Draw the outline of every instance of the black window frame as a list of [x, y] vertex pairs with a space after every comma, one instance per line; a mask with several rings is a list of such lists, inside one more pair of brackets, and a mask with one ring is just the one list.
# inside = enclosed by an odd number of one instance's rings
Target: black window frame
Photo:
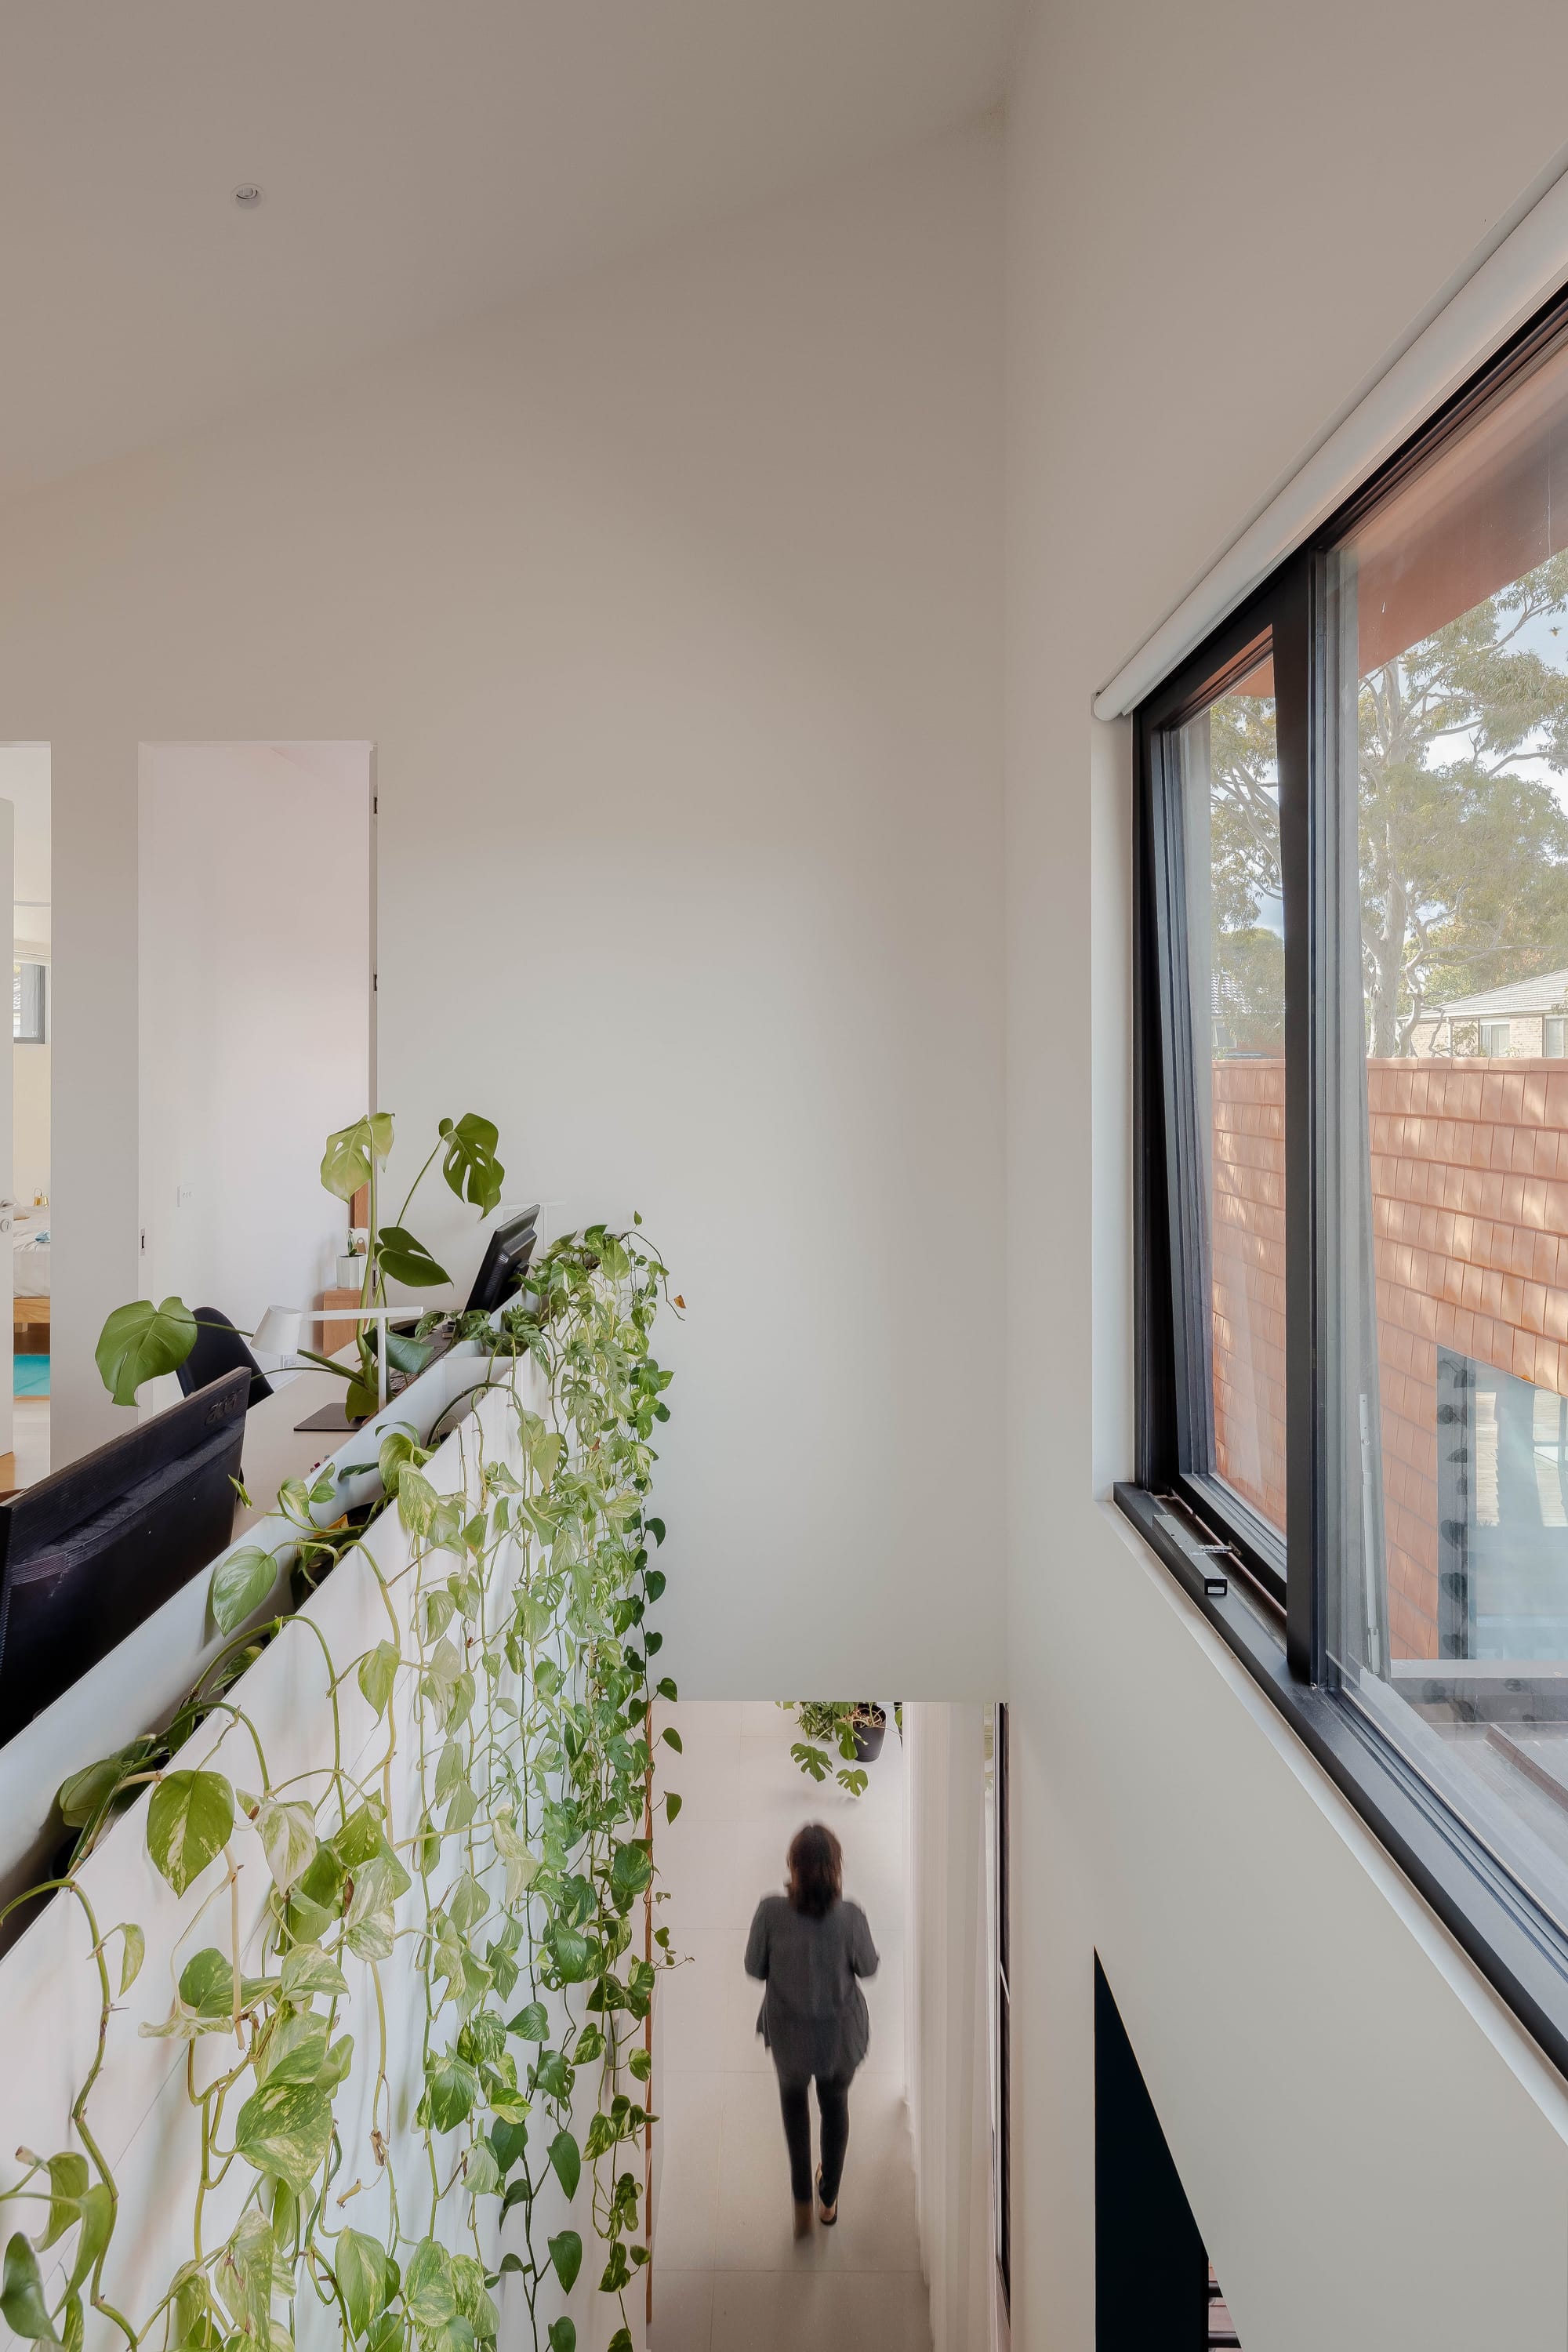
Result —
[[[1332, 553], [1345, 533], [1568, 326], [1567, 294], [1553, 299], [1149, 696], [1134, 714], [1134, 1229], [1136, 1272], [1136, 1477], [1113, 1488], [1117, 1503], [1557, 2067], [1568, 2076], [1568, 1937], [1397, 1748], [1339, 1688], [1329, 1637], [1346, 1479], [1333, 1405], [1346, 1339], [1331, 1178], [1344, 1006], [1353, 998], [1359, 1032], [1360, 971], [1341, 977], [1344, 860], [1354, 849], [1337, 835], [1328, 749], [1338, 693]], [[1190, 1023], [1174, 992], [1187, 984], [1173, 749], [1175, 730], [1256, 665], [1265, 633], [1273, 652], [1285, 934], [1287, 1520], [1285, 1542], [1234, 1490], [1194, 1464], [1202, 1414], [1211, 1411], [1210, 1302], [1195, 1207]], [[1184, 1164], [1173, 1148], [1185, 1122], [1190, 1140]]]

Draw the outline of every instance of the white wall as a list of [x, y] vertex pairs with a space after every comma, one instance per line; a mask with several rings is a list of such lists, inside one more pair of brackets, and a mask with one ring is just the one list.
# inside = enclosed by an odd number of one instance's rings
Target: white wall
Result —
[[[51, 848], [52, 841], [50, 751], [47, 742], [0, 742], [0, 795], [15, 807], [14, 905], [14, 947], [16, 959], [50, 962], [52, 929]], [[20, 1205], [28, 1205], [37, 1192], [48, 1192], [50, 1182], [50, 1074], [53, 1004], [49, 1004], [46, 1044], [16, 1048], [13, 1070], [12, 1191]]]
[[902, 1734], [907, 1785], [906, 2063], [922, 2263], [930, 2292], [932, 2352], [987, 2352], [995, 2341], [998, 2299], [995, 2284], [990, 2074], [984, 1709], [980, 1706], [921, 1703], [905, 1706]]
[[[403, 1168], [441, 1114], [484, 1109], [502, 1127], [510, 1197], [562, 1196], [575, 1214], [644, 1213], [689, 1300], [661, 1496], [672, 1538], [668, 1651], [691, 1694], [785, 1694], [819, 1685], [987, 1696], [1001, 1673], [1000, 132], [989, 124], [829, 189], [167, 450], [108, 467], [8, 509], [0, 544], [0, 730], [53, 739], [56, 805], [56, 1423], [72, 1452], [112, 1423], [89, 1360], [103, 1312], [136, 1289], [136, 759], [139, 741], [357, 738], [378, 747], [380, 1102], [401, 1120]], [[452, 1208], [425, 1236], [465, 1273], [479, 1251], [471, 1213]]]
[[31, 1204], [39, 1191], [47, 1196], [50, 1185], [50, 1044], [15, 1045], [13, 1060], [13, 1158], [15, 1198], [24, 1206]]
[[139, 922], [141, 1295], [216, 1307], [249, 1330], [271, 1303], [306, 1305], [334, 1277], [333, 1258], [346, 1244], [347, 1209], [321, 1190], [318, 1170], [326, 1134], [353, 1122], [370, 1104], [371, 907], [371, 747], [366, 743], [159, 742], [142, 746], [140, 762]]
[[1091, 1958], [1098, 1948], [1248, 2352], [1399, 2346], [1561, 2347], [1568, 2326], [1568, 2118], [1563, 2088], [1101, 1497], [1131, 1466], [1127, 731], [1090, 721], [1090, 695], [1278, 484], [1548, 164], [1560, 139], [1568, 20], [1545, 0], [1507, 0], [1481, 39], [1454, 5], [1161, 7], [1146, 0], [1056, 0], [1036, 8], [1009, 109], [1008, 631], [1010, 1690], [1014, 1704], [1015, 2345], [1084, 2352], [1093, 2344]]

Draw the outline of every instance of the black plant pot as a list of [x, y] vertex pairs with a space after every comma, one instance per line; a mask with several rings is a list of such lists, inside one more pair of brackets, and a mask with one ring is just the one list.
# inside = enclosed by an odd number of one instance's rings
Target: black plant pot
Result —
[[855, 1722], [855, 1742], [858, 1759], [863, 1766], [875, 1760], [881, 1751], [886, 1733], [886, 1716], [880, 1708], [872, 1708], [868, 1703], [861, 1703], [867, 1706], [868, 1720]]

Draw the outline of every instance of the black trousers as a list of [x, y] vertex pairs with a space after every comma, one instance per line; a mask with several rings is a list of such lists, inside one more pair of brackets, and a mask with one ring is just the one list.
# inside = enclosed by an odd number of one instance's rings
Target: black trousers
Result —
[[[821, 2126], [821, 2194], [824, 2204], [831, 2208], [837, 2200], [848, 2139], [848, 2094], [851, 2076], [827, 2077], [816, 2076]], [[797, 2204], [810, 2203], [813, 2194], [808, 2080], [792, 2081], [779, 2074], [781, 2109], [790, 2161], [793, 2196]]]

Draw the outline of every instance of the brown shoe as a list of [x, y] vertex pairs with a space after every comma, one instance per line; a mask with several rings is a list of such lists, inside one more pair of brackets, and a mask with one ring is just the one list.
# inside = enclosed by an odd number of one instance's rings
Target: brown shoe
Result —
[[816, 2185], [820, 2221], [826, 2226], [832, 2226], [836, 2223], [837, 2216], [837, 2202], [830, 2208], [821, 2199], [821, 2171], [819, 2167], [816, 2176]]
[[811, 2202], [795, 2203], [794, 2207], [794, 2237], [797, 2242], [810, 2235], [813, 2221], [813, 2208]]

